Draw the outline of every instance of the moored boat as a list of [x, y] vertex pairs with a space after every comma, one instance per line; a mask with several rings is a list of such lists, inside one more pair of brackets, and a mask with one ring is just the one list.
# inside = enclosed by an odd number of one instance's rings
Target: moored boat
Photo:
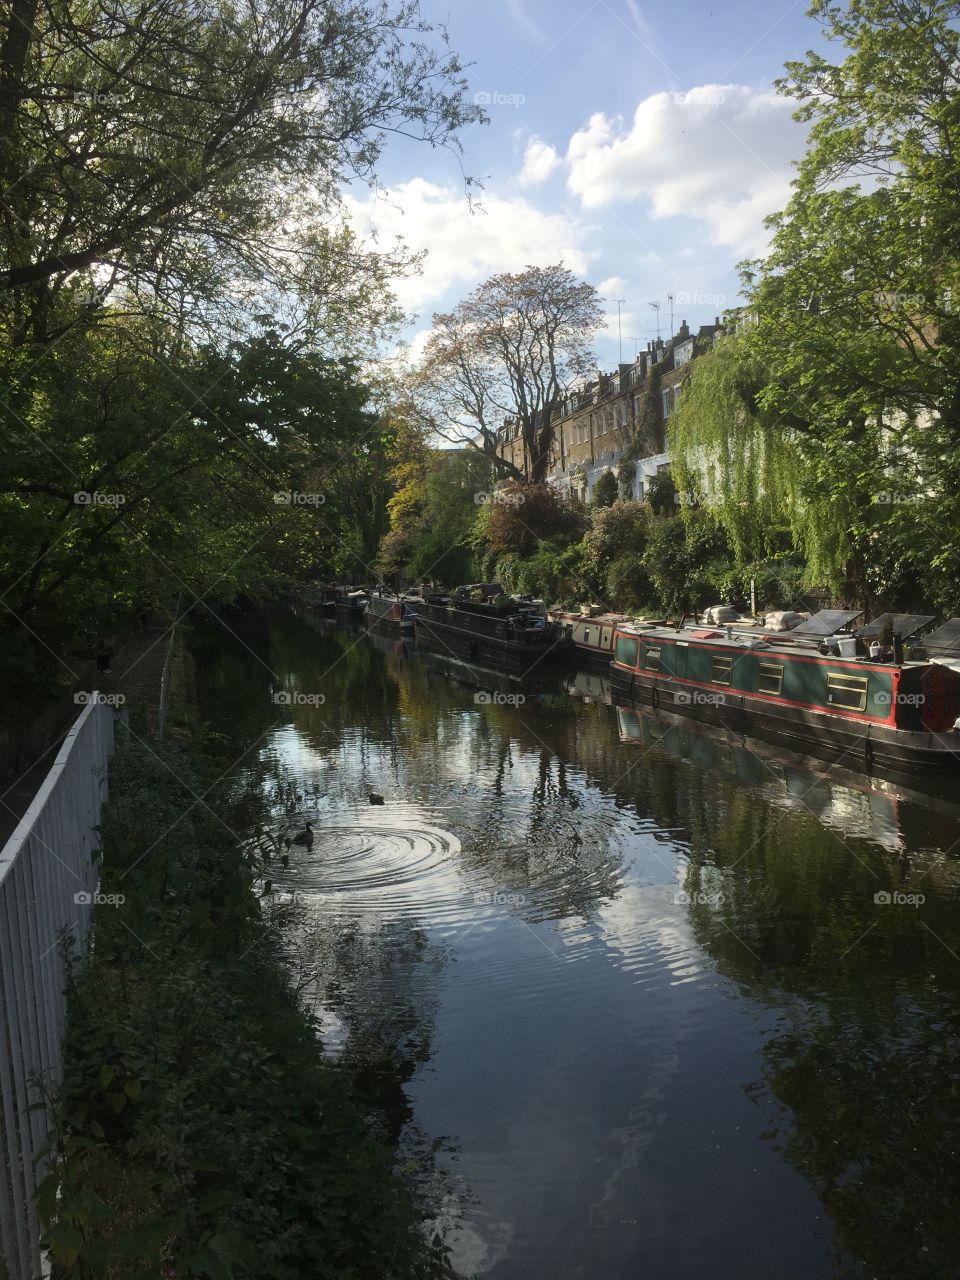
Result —
[[413, 636], [417, 601], [410, 597], [374, 592], [369, 598], [365, 613], [365, 618], [368, 626], [396, 635]]
[[336, 588], [336, 615], [339, 621], [361, 623], [364, 617], [369, 598], [366, 590], [345, 586]]
[[960, 709], [960, 674], [941, 664], [922, 661], [881, 661], [858, 653], [854, 637], [827, 638], [815, 646], [770, 636], [736, 634], [733, 629], [695, 628], [625, 624], [617, 627], [611, 675], [615, 701], [690, 715], [762, 737], [767, 737], [857, 769], [880, 767], [905, 772], [960, 774], [960, 737], [952, 730]]
[[416, 633], [418, 643], [465, 662], [486, 666], [515, 678], [541, 673], [544, 665], [570, 653], [570, 643], [559, 624], [548, 620], [533, 607], [505, 597], [497, 584], [479, 584], [473, 587], [460, 588], [451, 596], [427, 594], [416, 610]]
[[549, 619], [558, 623], [570, 639], [577, 663], [606, 671], [613, 656], [613, 646], [616, 627], [631, 620], [627, 615], [611, 613], [597, 613], [551, 610], [547, 615]]

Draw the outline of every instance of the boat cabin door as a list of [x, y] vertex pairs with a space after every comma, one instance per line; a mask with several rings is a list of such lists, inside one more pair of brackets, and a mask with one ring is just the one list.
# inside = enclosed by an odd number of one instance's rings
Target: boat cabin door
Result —
[[678, 641], [675, 646], [674, 661], [674, 675], [678, 678], [684, 679], [687, 674], [687, 665], [688, 641]]

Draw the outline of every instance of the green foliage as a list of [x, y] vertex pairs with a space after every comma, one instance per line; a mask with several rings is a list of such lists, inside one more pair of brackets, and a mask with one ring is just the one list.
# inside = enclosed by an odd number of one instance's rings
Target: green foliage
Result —
[[543, 598], [548, 604], [568, 606], [578, 601], [582, 593], [583, 571], [583, 552], [581, 543], [570, 543], [563, 540], [543, 540], [531, 555], [522, 557], [508, 552], [496, 560], [493, 570], [495, 577], [507, 591], [518, 593], [528, 593]]
[[636, 475], [636, 464], [631, 458], [623, 458], [620, 463], [618, 470], [618, 496], [623, 500], [631, 500], [633, 492], [633, 486]]
[[105, 288], [124, 296], [129, 308], [218, 328], [249, 323], [260, 312], [286, 313], [312, 338], [337, 335], [338, 347], [390, 316], [394, 305], [386, 284], [399, 259], [366, 251], [339, 216], [342, 185], [357, 177], [372, 180], [389, 133], [401, 132], [436, 146], [456, 147], [458, 130], [485, 117], [466, 97], [467, 81], [442, 29], [433, 28], [408, 2], [268, 0], [254, 5], [145, 5], [131, 24], [122, 13], [98, 4], [9, 5], [0, 16], [0, 175], [8, 209], [0, 242], [0, 285], [18, 333], [30, 340], [54, 338], [60, 325], [89, 321]]
[[617, 476], [613, 472], [608, 470], [599, 477], [594, 486], [593, 493], [593, 505], [600, 508], [608, 507], [617, 500], [619, 492]]
[[24, 667], [17, 640], [25, 624], [40, 641], [48, 683], [55, 679], [54, 653], [82, 648], [92, 635], [119, 631], [143, 608], [164, 605], [181, 590], [211, 603], [267, 594], [281, 583], [342, 571], [370, 560], [384, 519], [383, 450], [376, 416], [368, 410], [369, 390], [358, 381], [354, 365], [288, 346], [280, 334], [267, 332], [221, 351], [185, 345], [167, 325], [118, 319], [93, 330], [67, 333], [49, 359], [25, 367], [19, 349], [0, 343], [0, 360], [13, 401], [0, 410], [6, 440], [0, 463], [0, 588], [9, 606], [0, 625], [8, 679]]
[[[705, 498], [730, 540], [737, 564], [745, 567], [767, 557], [787, 533], [807, 561], [809, 582], [837, 581], [845, 567], [849, 548], [851, 510], [836, 492], [831, 499], [825, 480], [803, 448], [801, 439], [756, 406], [763, 384], [763, 371], [746, 340], [730, 334], [717, 340], [712, 350], [695, 361], [689, 386], [670, 419], [670, 440], [676, 477], [684, 510]], [[855, 459], [847, 458], [847, 465], [856, 471]]]
[[652, 583], [660, 603], [673, 614], [680, 614], [716, 601], [717, 596], [727, 596], [733, 584], [734, 567], [723, 529], [709, 512], [703, 509], [690, 512], [686, 520], [665, 516], [654, 517], [650, 524], [647, 546], [641, 562]]
[[608, 605], [611, 609], [638, 610], [653, 598], [654, 592], [648, 576], [642, 565], [642, 559], [647, 543], [650, 520], [650, 508], [642, 502], [620, 500], [605, 508], [595, 509], [592, 514], [591, 524], [582, 541], [584, 578], [580, 599], [590, 598]]
[[677, 487], [669, 471], [662, 471], [652, 476], [647, 483], [646, 494], [646, 499], [652, 509], [657, 515], [666, 516], [679, 514], [679, 503]]
[[312, 1020], [298, 1004], [282, 952], [282, 917], [256, 896], [268, 870], [257, 839], [245, 846], [230, 830], [234, 818], [217, 773], [178, 750], [126, 746], [111, 765], [111, 798], [104, 815], [102, 893], [123, 895], [122, 905], [98, 905], [94, 921], [95, 947], [69, 989], [65, 1079], [58, 1096], [53, 1168], [39, 1192], [46, 1237], [63, 1280], [108, 1276], [118, 1280], [161, 1275], [217, 1280], [269, 1276], [279, 1280], [379, 1280], [437, 1274], [443, 1252], [430, 1251], [417, 1230], [424, 1212], [412, 1188], [396, 1176], [391, 1150], [378, 1140], [344, 1070], [325, 1062]]
[[395, 489], [387, 504], [391, 525], [381, 540], [375, 564], [377, 572], [387, 578], [402, 576], [425, 579], [452, 586], [471, 580], [474, 572], [475, 532], [478, 514], [489, 500], [492, 484], [492, 469], [486, 457], [474, 450], [436, 450], [426, 445], [424, 433], [408, 420], [391, 454], [395, 460], [389, 474]]

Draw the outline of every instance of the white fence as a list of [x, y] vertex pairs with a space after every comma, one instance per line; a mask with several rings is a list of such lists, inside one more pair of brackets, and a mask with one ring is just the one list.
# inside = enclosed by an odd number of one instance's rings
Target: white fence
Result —
[[47, 1140], [47, 1119], [36, 1084], [57, 1084], [62, 1076], [61, 1044], [65, 1018], [65, 961], [61, 938], [70, 931], [81, 954], [90, 922], [92, 896], [98, 884], [96, 827], [107, 791], [107, 763], [113, 742], [113, 710], [93, 695], [69, 732], [45, 781], [0, 855], [0, 1263], [5, 1263], [10, 1280], [34, 1280], [42, 1274], [35, 1191], [42, 1174], [34, 1159]]

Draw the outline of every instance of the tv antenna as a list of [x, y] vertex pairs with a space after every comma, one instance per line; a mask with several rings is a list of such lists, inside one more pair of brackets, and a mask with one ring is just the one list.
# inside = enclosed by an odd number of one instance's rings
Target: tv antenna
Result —
[[657, 342], [660, 343], [660, 314], [661, 304], [660, 300], [648, 302], [648, 306], [656, 312], [656, 322]]
[[671, 292], [668, 296], [668, 300], [670, 312], [670, 327], [669, 332], [671, 339], [674, 335], [674, 296]]

